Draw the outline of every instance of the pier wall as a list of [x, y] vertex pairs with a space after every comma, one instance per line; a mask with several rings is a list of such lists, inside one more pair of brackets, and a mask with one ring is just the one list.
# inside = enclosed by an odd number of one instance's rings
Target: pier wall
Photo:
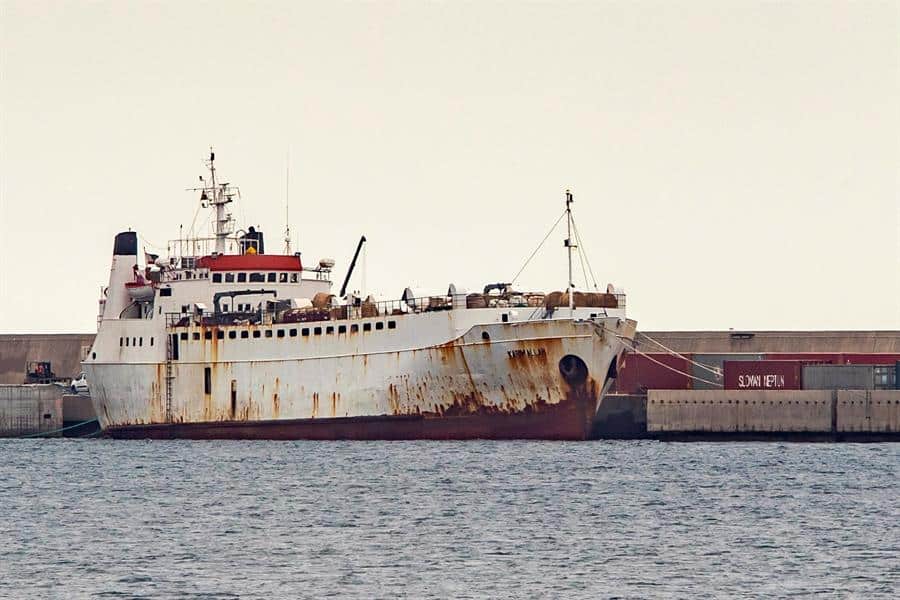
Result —
[[64, 388], [50, 384], [42, 385], [0, 385], [0, 437], [20, 437], [28, 435], [39, 435], [60, 436], [59, 430], [63, 427], [63, 400]]
[[900, 390], [650, 390], [646, 402], [647, 433], [655, 437], [664, 437], [668, 434], [714, 434], [724, 439], [731, 435], [754, 434], [822, 434], [825, 439], [850, 439], [859, 434], [881, 434], [886, 438], [900, 437]]
[[836, 425], [837, 431], [843, 433], [868, 432], [887, 432], [900, 434], [900, 391], [870, 390], [849, 390], [837, 392]]
[[788, 392], [765, 390], [651, 390], [648, 395], [647, 406], [648, 431], [653, 432], [830, 432], [832, 428], [833, 395], [831, 391], [816, 391], [796, 390]]

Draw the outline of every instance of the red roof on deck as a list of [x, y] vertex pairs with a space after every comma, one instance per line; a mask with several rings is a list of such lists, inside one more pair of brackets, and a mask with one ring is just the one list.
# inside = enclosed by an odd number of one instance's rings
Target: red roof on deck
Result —
[[243, 255], [225, 255], [200, 257], [199, 266], [208, 268], [212, 271], [298, 271], [303, 270], [299, 256], [253, 254]]

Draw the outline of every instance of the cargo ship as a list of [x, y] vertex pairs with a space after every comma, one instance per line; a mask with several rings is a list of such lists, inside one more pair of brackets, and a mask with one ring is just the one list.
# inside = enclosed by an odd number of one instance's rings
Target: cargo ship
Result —
[[282, 254], [266, 254], [263, 232], [257, 228], [237, 229], [228, 207], [240, 194], [238, 187], [218, 181], [214, 153], [209, 154], [207, 177], [197, 189], [202, 207], [212, 211], [212, 235], [181, 237], [169, 245], [169, 257], [148, 253], [136, 231], [125, 231], [115, 236], [109, 280], [101, 295], [97, 335], [83, 366], [91, 385], [93, 403], [104, 433], [115, 438], [263, 439], [528, 439], [583, 440], [590, 434], [600, 400], [613, 381], [626, 344], [634, 338], [636, 323], [625, 316], [625, 295], [611, 284], [604, 292], [578, 292], [572, 282], [572, 261], [578, 238], [573, 238], [572, 195], [566, 194], [568, 281], [565, 290], [547, 294], [517, 292], [511, 284], [491, 284], [472, 294], [452, 284], [442, 294], [422, 294], [406, 289], [395, 301], [344, 293], [352, 266], [338, 295], [332, 293], [333, 260], [322, 259], [310, 267], [290, 246], [289, 229]]

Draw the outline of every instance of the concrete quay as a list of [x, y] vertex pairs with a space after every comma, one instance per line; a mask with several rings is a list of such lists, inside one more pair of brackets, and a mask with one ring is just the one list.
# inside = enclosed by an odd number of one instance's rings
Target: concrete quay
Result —
[[601, 402], [594, 434], [598, 439], [721, 440], [870, 441], [900, 441], [900, 390], [650, 390], [647, 396], [608, 396]]

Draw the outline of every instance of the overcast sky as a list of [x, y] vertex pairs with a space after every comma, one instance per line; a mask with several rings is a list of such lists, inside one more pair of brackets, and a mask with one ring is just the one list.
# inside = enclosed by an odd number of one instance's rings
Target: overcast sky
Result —
[[[210, 145], [216, 150], [220, 175], [241, 187], [244, 202], [234, 210], [240, 226], [261, 225], [270, 251], [279, 248], [284, 224], [285, 176], [289, 151], [291, 224], [306, 263], [334, 256], [338, 286], [360, 235], [367, 235], [366, 282], [370, 291], [397, 298], [408, 284], [442, 292], [450, 282], [473, 289], [512, 277], [563, 210], [564, 189], [571, 187], [583, 242], [598, 279], [625, 287], [631, 315], [642, 329], [899, 329], [900, 317], [900, 5], [896, 2], [447, 2], [52, 2], [0, 0], [0, 332], [86, 332], [95, 330], [98, 293], [107, 280], [114, 234], [132, 227], [160, 247], [191, 223], [198, 197], [183, 190], [196, 184]], [[551, 290], [566, 286], [565, 255], [559, 230], [520, 278], [520, 288]]]

